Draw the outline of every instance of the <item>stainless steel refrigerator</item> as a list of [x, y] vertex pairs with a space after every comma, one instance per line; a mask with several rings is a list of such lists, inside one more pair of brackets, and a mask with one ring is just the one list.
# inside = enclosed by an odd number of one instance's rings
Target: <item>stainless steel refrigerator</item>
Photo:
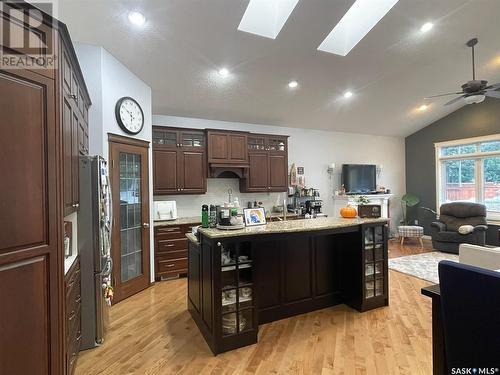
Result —
[[81, 349], [93, 348], [103, 343], [109, 320], [109, 309], [111, 302], [106, 293], [111, 284], [112, 261], [111, 254], [111, 237], [112, 213], [111, 190], [109, 182], [108, 166], [106, 160], [99, 156], [81, 156], [80, 161], [80, 207], [78, 215], [78, 244], [81, 268]]

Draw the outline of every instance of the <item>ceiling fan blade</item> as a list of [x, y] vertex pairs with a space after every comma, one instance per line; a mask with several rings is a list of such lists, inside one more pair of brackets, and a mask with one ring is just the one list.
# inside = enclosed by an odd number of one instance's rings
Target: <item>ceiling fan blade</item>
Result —
[[462, 92], [453, 92], [455, 93], [450, 93], [435, 95], [426, 97], [423, 99], [429, 99], [439, 97], [451, 95], [459, 95], [464, 93]]
[[486, 96], [490, 97], [499, 98], [500, 100], [500, 91], [486, 91], [485, 94]]
[[500, 83], [498, 83], [496, 84], [490, 85], [484, 88], [484, 90], [494, 90], [500, 88]]
[[449, 105], [453, 104], [457, 102], [463, 98], [464, 98], [464, 95], [462, 95], [458, 97], [451, 100], [445, 104], [446, 105], [444, 106]]

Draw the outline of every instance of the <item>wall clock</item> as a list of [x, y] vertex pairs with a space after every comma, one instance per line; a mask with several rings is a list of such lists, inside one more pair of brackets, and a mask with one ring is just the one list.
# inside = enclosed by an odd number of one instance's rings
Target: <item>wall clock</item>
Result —
[[115, 113], [116, 119], [119, 125], [126, 133], [133, 134], [138, 134], [142, 130], [144, 123], [144, 115], [141, 107], [137, 101], [130, 97], [123, 97], [117, 101], [115, 108]]

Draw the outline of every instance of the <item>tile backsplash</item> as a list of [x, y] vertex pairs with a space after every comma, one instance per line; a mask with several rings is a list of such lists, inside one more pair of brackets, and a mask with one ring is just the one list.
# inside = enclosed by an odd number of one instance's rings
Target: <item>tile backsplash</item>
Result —
[[209, 178], [207, 181], [207, 190], [206, 194], [200, 195], [176, 195], [154, 196], [154, 201], [167, 200], [175, 200], [177, 204], [178, 217], [184, 217], [201, 216], [201, 206], [204, 204], [222, 205], [223, 203], [228, 201], [228, 190], [231, 189], [233, 198], [238, 197], [240, 204], [242, 208], [246, 207], [248, 201], [252, 201], [262, 202], [266, 210], [271, 210], [273, 206], [277, 204], [281, 205], [285, 197], [286, 199], [286, 193], [240, 193], [239, 188], [239, 180], [236, 178]]

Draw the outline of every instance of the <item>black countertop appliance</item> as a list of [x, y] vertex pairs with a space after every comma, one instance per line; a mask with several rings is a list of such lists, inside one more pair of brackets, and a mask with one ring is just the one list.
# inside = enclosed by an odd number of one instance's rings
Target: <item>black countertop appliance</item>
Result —
[[321, 214], [322, 212], [322, 201], [320, 200], [309, 200], [307, 201], [306, 202], [306, 213], [315, 216], [313, 215]]

